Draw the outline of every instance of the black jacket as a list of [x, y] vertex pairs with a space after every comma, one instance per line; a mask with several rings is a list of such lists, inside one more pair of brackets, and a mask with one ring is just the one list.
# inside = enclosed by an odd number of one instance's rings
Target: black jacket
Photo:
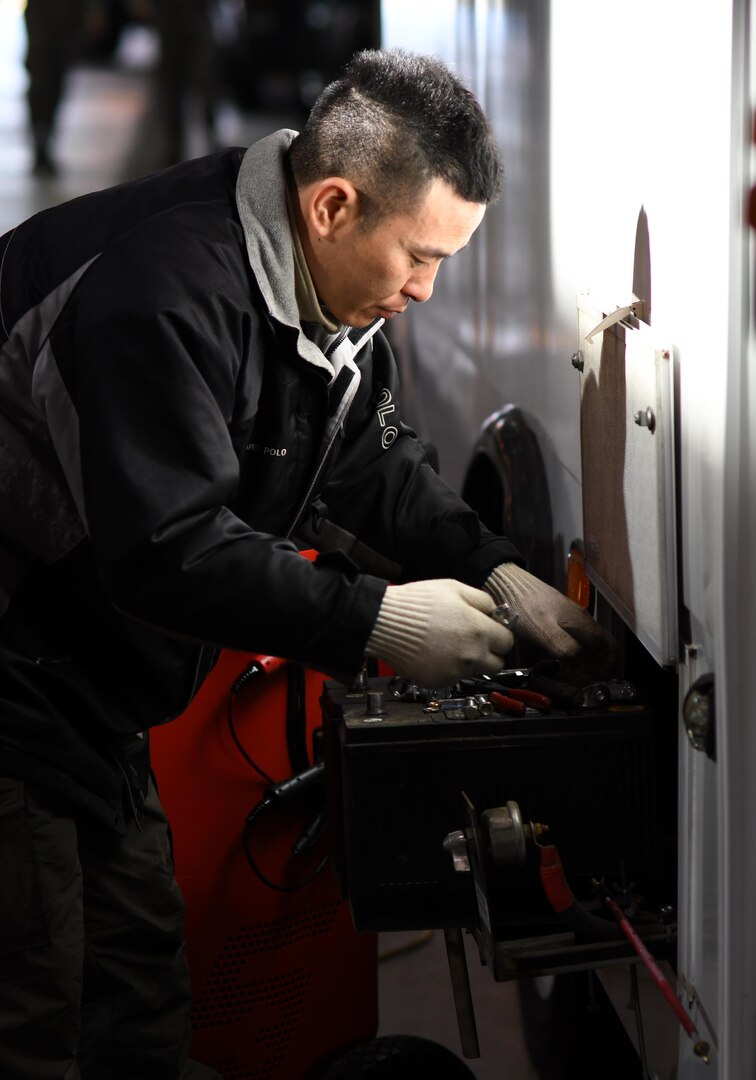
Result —
[[346, 676], [357, 671], [387, 583], [335, 552], [310, 563], [299, 555], [296, 536], [309, 525], [312, 506], [394, 564], [397, 580], [449, 576], [480, 586], [494, 566], [517, 555], [507, 541], [493, 536], [431, 469], [418, 442], [400, 418], [396, 366], [377, 325], [333, 340], [330, 358], [304, 335], [296, 313], [282, 163], [292, 133], [279, 133], [248, 151], [230, 150], [43, 211], [0, 240], [0, 610], [0, 772], [20, 775], [54, 787], [120, 829], [124, 776], [137, 800], [144, 787], [147, 742], [138, 733], [178, 716], [196, 692], [219, 646], [283, 656]]

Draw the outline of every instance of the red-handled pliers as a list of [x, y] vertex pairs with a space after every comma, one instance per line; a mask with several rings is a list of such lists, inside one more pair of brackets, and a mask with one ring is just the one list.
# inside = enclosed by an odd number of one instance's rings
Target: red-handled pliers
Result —
[[552, 709], [552, 700], [547, 696], [533, 691], [516, 688], [508, 688], [506, 692], [494, 691], [490, 692], [489, 698], [496, 711], [515, 716], [524, 716], [528, 706], [542, 713], [550, 713]]

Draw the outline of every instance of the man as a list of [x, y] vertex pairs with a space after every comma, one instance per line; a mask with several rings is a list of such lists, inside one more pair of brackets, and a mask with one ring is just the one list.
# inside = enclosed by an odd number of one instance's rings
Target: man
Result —
[[[509, 541], [491, 534], [429, 466], [419, 442], [401, 420], [396, 368], [379, 326], [414, 302], [429, 299], [440, 263], [466, 246], [500, 188], [502, 166], [479, 103], [441, 63], [402, 52], [359, 53], [342, 79], [325, 90], [303, 132], [279, 131], [246, 151], [230, 150], [42, 212], [0, 240], [0, 431], [3, 475], [0, 523], [0, 775], [2, 866], [12, 868], [0, 918], [0, 1075], [140, 1080], [181, 1076], [189, 1036], [179, 897], [171, 875], [164, 820], [149, 778], [148, 730], [182, 713], [222, 647], [280, 655], [351, 680], [368, 654], [426, 686], [500, 668], [514, 638], [492, 615], [496, 603], [509, 602], [521, 636], [562, 657], [606, 644], [590, 616], [526, 572]], [[314, 564], [300, 557], [296, 541], [324, 552]]]
[[187, 116], [190, 105], [195, 105], [199, 114], [206, 146], [210, 149], [216, 148], [215, 131], [218, 91], [217, 59], [212, 16], [213, 0], [152, 0], [152, 15], [160, 42], [159, 61], [157, 72], [158, 110], [165, 141], [164, 164], [174, 164], [187, 157]]
[[64, 97], [66, 79], [83, 41], [89, 6], [86, 0], [68, 0], [67, 4], [54, 0], [26, 0], [24, 13], [27, 41], [25, 64], [28, 73], [27, 96], [29, 128], [33, 147], [32, 174], [38, 178], [53, 177], [58, 170], [50, 148], [56, 130], [59, 109]]

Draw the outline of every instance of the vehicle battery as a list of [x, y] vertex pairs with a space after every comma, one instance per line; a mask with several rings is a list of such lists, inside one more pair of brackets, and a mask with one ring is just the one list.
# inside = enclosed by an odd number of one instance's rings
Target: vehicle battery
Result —
[[[371, 679], [364, 691], [351, 691], [334, 682], [325, 682], [323, 698], [327, 794], [335, 864], [357, 930], [379, 930], [474, 926], [478, 915], [472, 874], [456, 871], [444, 845], [445, 836], [468, 825], [465, 795], [479, 813], [512, 800], [519, 804], [523, 819], [549, 825], [549, 841], [558, 845], [570, 887], [580, 901], [594, 897], [593, 878], [628, 887], [633, 882], [648, 900], [670, 901], [675, 890], [674, 839], [676, 795], [662, 786], [664, 748], [654, 710], [640, 705], [527, 714], [519, 719], [499, 714], [471, 719], [451, 719], [443, 712], [427, 712], [423, 703], [392, 700], [388, 679]], [[488, 877], [497, 932], [517, 936], [561, 930], [540, 885], [537, 849], [529, 843], [525, 866], [494, 868]]]

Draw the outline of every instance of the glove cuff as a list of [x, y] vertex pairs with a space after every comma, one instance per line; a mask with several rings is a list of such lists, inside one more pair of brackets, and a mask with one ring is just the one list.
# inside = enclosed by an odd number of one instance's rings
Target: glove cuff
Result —
[[420, 654], [425, 628], [429, 625], [432, 614], [432, 598], [426, 582], [416, 582], [399, 587], [387, 586], [373, 629], [365, 647], [366, 655], [383, 658], [397, 668], [411, 662]]
[[532, 580], [531, 575], [517, 564], [512, 562], [507, 562], [501, 564], [494, 569], [484, 583], [483, 587], [491, 596], [497, 604], [509, 603], [511, 607], [524, 594], [532, 590]]

